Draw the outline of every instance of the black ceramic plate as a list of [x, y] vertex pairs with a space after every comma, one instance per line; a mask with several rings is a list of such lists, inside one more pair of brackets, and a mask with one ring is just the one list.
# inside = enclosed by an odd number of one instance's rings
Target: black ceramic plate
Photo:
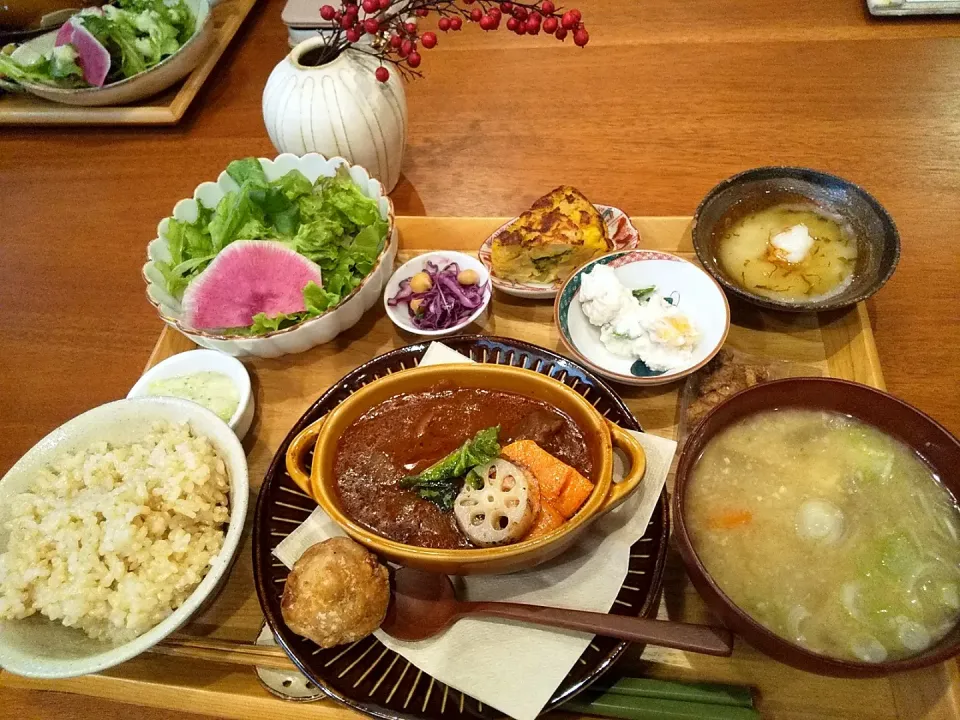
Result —
[[[503, 714], [427, 675], [371, 636], [352, 644], [325, 650], [292, 632], [281, 619], [280, 602], [288, 569], [272, 555], [272, 550], [314, 511], [316, 503], [301, 492], [285, 471], [285, 453], [290, 442], [306, 425], [320, 418], [360, 388], [389, 373], [418, 365], [429, 343], [418, 343], [379, 356], [345, 376], [325, 393], [296, 424], [277, 451], [261, 487], [255, 513], [254, 534], [254, 569], [257, 592], [266, 620], [277, 639], [303, 673], [335, 699], [362, 713], [391, 720], [478, 718], [491, 720]], [[601, 414], [623, 427], [640, 431], [641, 427], [620, 398], [605, 383], [575, 363], [551, 351], [518, 340], [474, 335], [445, 339], [443, 343], [476, 361], [522, 367], [543, 373], [565, 383], [591, 401]], [[669, 529], [666, 496], [663, 492], [644, 536], [632, 548], [628, 574], [611, 610], [613, 614], [653, 617], [658, 608]], [[628, 646], [626, 642], [596, 637], [543, 710], [550, 711], [586, 688], [614, 664]]]

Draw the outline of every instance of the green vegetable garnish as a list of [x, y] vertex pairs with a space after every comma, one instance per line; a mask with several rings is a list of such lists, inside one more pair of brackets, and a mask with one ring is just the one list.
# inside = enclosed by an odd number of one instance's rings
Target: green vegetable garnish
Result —
[[656, 286], [650, 286], [642, 288], [635, 289], [631, 292], [635, 298], [639, 300], [644, 300], [656, 290]]
[[452, 511], [454, 501], [460, 489], [459, 479], [466, 475], [466, 481], [471, 483], [471, 487], [482, 487], [483, 480], [474, 473], [474, 467], [490, 462], [498, 457], [501, 449], [498, 440], [500, 425], [479, 431], [472, 439], [466, 441], [457, 449], [416, 476], [407, 476], [400, 480], [400, 487], [415, 490], [420, 497], [436, 504], [444, 511]]
[[262, 313], [254, 317], [251, 327], [229, 329], [232, 334], [258, 335], [293, 326], [311, 317], [319, 316], [337, 305], [358, 286], [373, 268], [386, 242], [388, 223], [382, 219], [376, 202], [363, 194], [342, 166], [332, 178], [321, 177], [313, 184], [300, 171], [294, 170], [273, 181], [269, 181], [256, 157], [231, 162], [226, 172], [240, 187], [226, 194], [213, 210], [201, 206], [198, 218], [193, 224], [170, 218], [167, 232], [171, 261], [156, 263], [170, 294], [179, 300], [191, 280], [202, 272], [222, 249], [238, 239], [262, 239], [279, 241], [320, 265], [323, 277], [323, 288], [311, 282], [303, 289], [306, 311], [268, 317]]

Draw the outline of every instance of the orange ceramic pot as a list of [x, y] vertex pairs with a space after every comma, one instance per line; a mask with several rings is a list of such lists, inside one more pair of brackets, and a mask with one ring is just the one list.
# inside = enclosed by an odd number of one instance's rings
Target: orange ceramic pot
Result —
[[[289, 446], [286, 458], [287, 469], [291, 477], [349, 536], [387, 560], [432, 572], [460, 575], [506, 573], [528, 569], [554, 558], [572, 545], [594, 520], [619, 505], [639, 486], [646, 468], [643, 447], [626, 431], [604, 419], [588, 400], [561, 382], [532, 371], [507, 366], [455, 364], [412, 369], [389, 375], [373, 382], [356, 392], [326, 416], [303, 430]], [[339, 437], [354, 421], [378, 404], [395, 395], [456, 388], [478, 388], [511, 392], [544, 402], [567, 414], [582, 432], [592, 456], [594, 490], [577, 514], [557, 530], [535, 539], [501, 547], [450, 550], [418, 547], [387, 539], [360, 525], [343, 510], [333, 468]], [[621, 449], [629, 459], [629, 468], [621, 482], [613, 482], [613, 447]], [[305, 462], [310, 450], [314, 451], [311, 467]]]

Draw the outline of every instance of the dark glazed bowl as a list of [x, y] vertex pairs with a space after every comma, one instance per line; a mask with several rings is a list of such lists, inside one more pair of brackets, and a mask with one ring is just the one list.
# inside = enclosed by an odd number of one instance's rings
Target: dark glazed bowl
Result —
[[[895, 271], [900, 255], [899, 233], [891, 217], [875, 198], [860, 187], [841, 178], [811, 169], [787, 167], [764, 167], [746, 171], [725, 180], [712, 189], [701, 202], [694, 215], [692, 232], [694, 248], [702, 265], [726, 290], [752, 303], [771, 309], [795, 312], [824, 311], [846, 307], [866, 299], [878, 291]], [[858, 256], [851, 283], [841, 292], [819, 300], [804, 302], [779, 301], [750, 292], [729, 278], [717, 259], [715, 247], [723, 230], [747, 214], [779, 203], [813, 202], [821, 209], [844, 218], [854, 230], [858, 244]]]
[[792, 378], [758, 385], [741, 392], [714, 408], [692, 432], [680, 455], [673, 497], [674, 535], [692, 582], [711, 610], [721, 618], [730, 629], [771, 658], [808, 672], [837, 677], [877, 677], [937, 664], [960, 653], [960, 625], [956, 626], [936, 644], [910, 658], [878, 663], [839, 660], [809, 651], [776, 635], [733, 603], [710, 576], [694, 549], [685, 516], [685, 495], [694, 466], [709, 441], [720, 432], [737, 421], [763, 411], [786, 408], [802, 408], [823, 410], [846, 414], [873, 425], [914, 449], [934, 470], [955, 498], [960, 497], [960, 442], [948, 431], [927, 415], [890, 395], [861, 384], [826, 378]]

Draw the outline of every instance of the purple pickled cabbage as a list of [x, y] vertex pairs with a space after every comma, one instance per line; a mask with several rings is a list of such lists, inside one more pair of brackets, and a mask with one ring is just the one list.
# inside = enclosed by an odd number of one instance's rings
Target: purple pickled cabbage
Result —
[[[428, 261], [424, 270], [430, 278], [432, 284], [429, 290], [422, 292], [414, 292], [410, 286], [411, 277], [403, 280], [396, 295], [388, 300], [388, 304], [392, 307], [402, 303], [407, 304], [409, 315], [412, 323], [416, 328], [424, 330], [443, 330], [452, 328], [465, 322], [478, 308], [482, 306], [489, 288], [489, 283], [482, 285], [461, 285], [457, 279], [460, 270], [457, 263], [451, 262], [441, 269], [435, 263]], [[417, 313], [410, 306], [413, 300], [423, 300]]]

